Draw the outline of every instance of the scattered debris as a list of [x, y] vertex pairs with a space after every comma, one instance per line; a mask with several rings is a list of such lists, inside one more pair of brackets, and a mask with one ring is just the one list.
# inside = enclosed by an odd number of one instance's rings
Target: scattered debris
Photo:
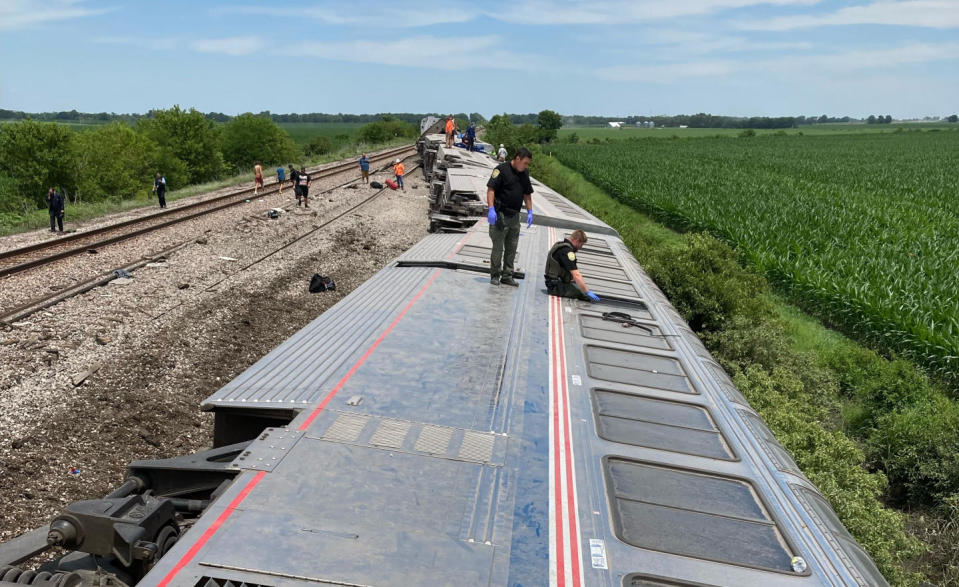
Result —
[[190, 287], [190, 284], [188, 283], [181, 283], [177, 285], [177, 288], [181, 290], [182, 290], [186, 289]]
[[279, 213], [276, 209], [272, 209], [268, 211], [267, 216], [268, 218], [273, 219], [278, 219], [279, 217]]
[[195, 240], [196, 244], [205, 245], [208, 243], [208, 239], [204, 238], [199, 238]]
[[104, 334], [96, 334], [95, 340], [98, 344], [102, 345], [106, 345], [112, 342], [113, 338], [108, 335]]
[[230, 257], [224, 256], [219, 256], [219, 259], [226, 261], [234, 262], [238, 261], [238, 259]]
[[80, 475], [81, 472], [79, 468], [75, 467], [70, 467], [69, 471], [68, 469], [68, 474], [73, 475]]
[[336, 289], [334, 280], [328, 276], [322, 276], [319, 274], [313, 274], [309, 288], [310, 293], [316, 293], [326, 291], [333, 291]]
[[111, 285], [126, 285], [133, 282], [133, 279], [129, 277], [123, 277], [119, 278], [115, 278], [108, 283]]
[[71, 381], [74, 386], [78, 386], [80, 385], [100, 368], [100, 363], [94, 363], [82, 372], [76, 374], [71, 377]]
[[113, 271], [113, 275], [118, 279], [127, 278], [133, 278], [130, 272], [124, 269], [117, 269]]
[[385, 186], [383, 184], [377, 181], [371, 181], [369, 185], [371, 188], [376, 189], [381, 189]]
[[98, 254], [99, 252], [97, 249], [93, 248], [87, 250], [88, 254]]
[[167, 266], [166, 262], [151, 262], [144, 265], [147, 267], [154, 267], [152, 268], [161, 267], [165, 267]]

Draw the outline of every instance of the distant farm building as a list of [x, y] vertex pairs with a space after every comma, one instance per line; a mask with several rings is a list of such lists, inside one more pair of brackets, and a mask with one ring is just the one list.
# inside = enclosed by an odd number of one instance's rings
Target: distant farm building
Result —
[[607, 123], [609, 128], [621, 128], [623, 124], [623, 122], [619, 121], [611, 121]]
[[634, 125], [638, 128], [654, 128], [655, 126], [655, 122], [653, 121], [636, 121]]

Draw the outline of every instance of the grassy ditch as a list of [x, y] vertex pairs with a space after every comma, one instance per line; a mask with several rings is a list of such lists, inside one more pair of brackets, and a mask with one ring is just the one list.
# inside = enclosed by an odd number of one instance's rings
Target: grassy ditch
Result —
[[913, 365], [900, 359], [886, 359], [819, 324], [775, 295], [762, 275], [744, 268], [738, 253], [717, 239], [701, 233], [678, 234], [610, 196], [552, 158], [538, 153], [531, 172], [539, 179], [614, 227], [639, 261], [720, 362], [806, 474], [824, 494], [850, 532], [870, 554], [891, 585], [915, 585], [925, 579], [941, 584], [959, 584], [957, 558], [959, 535], [959, 407]]

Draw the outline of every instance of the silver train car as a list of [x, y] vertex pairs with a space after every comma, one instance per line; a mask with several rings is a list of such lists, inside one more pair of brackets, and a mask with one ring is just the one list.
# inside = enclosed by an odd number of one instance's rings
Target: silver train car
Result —
[[[744, 586], [886, 585], [875, 566], [610, 227], [549, 188], [534, 181], [534, 225], [522, 230], [517, 257], [519, 288], [488, 284], [490, 241], [484, 214], [485, 184], [495, 162], [486, 155], [442, 147], [442, 136], [424, 135], [419, 145], [431, 186], [432, 233], [203, 403], [216, 414], [215, 449], [171, 464], [132, 463], [127, 495], [182, 503], [206, 490], [209, 495], [162, 540], [145, 531], [129, 553], [154, 554], [139, 576], [112, 579], [146, 586], [467, 585]], [[590, 303], [548, 296], [542, 275], [549, 246], [577, 227], [586, 231], [590, 240], [578, 255], [579, 268], [602, 302]], [[164, 482], [173, 469], [189, 481]]]

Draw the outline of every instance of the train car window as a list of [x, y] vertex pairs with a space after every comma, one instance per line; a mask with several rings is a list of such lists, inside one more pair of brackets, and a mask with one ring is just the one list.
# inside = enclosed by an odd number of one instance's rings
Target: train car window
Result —
[[777, 469], [784, 472], [788, 472], [798, 476], [802, 476], [801, 471], [787, 451], [781, 446], [767, 426], [758, 416], [744, 408], [737, 409], [742, 416], [747, 426], [753, 434], [759, 440], [762, 447], [773, 462]]
[[625, 577], [623, 583], [623, 587], [717, 587], [711, 584], [695, 583], [661, 578], [644, 575], [633, 574]]
[[586, 347], [586, 357], [590, 376], [594, 378], [614, 382], [691, 394], [698, 393], [691, 385], [679, 361], [674, 359], [640, 352], [628, 351], [590, 345]]
[[699, 406], [650, 398], [631, 394], [602, 390], [593, 390], [593, 402], [597, 433], [601, 437], [610, 441], [725, 460], [734, 460], [735, 456], [706, 409]]
[[[605, 320], [601, 317], [590, 315], [581, 315], [580, 320], [581, 333], [583, 337], [598, 340], [665, 350], [673, 350], [667, 339], [663, 335], [660, 329], [654, 325], [632, 326], [628, 323]], [[631, 316], [641, 317], [646, 312], [631, 312]]]
[[791, 560], [794, 553], [751, 484], [746, 481], [717, 475], [609, 457], [605, 463], [616, 535], [623, 541], [637, 547], [731, 564], [793, 574]]
[[877, 585], [886, 585], [887, 583], [873, 561], [859, 544], [854, 540], [826, 500], [815, 491], [801, 485], [791, 484], [794, 493], [805, 506], [806, 511], [810, 513], [822, 531], [836, 541], [840, 551], [847, 556], [847, 569], [859, 576], [860, 584]]
[[714, 362], [709, 360], [704, 360], [703, 363], [718, 384], [721, 390], [728, 399], [733, 402], [745, 406], [749, 405], [747, 401], [740, 391], [734, 386], [731, 380], [722, 368]]

